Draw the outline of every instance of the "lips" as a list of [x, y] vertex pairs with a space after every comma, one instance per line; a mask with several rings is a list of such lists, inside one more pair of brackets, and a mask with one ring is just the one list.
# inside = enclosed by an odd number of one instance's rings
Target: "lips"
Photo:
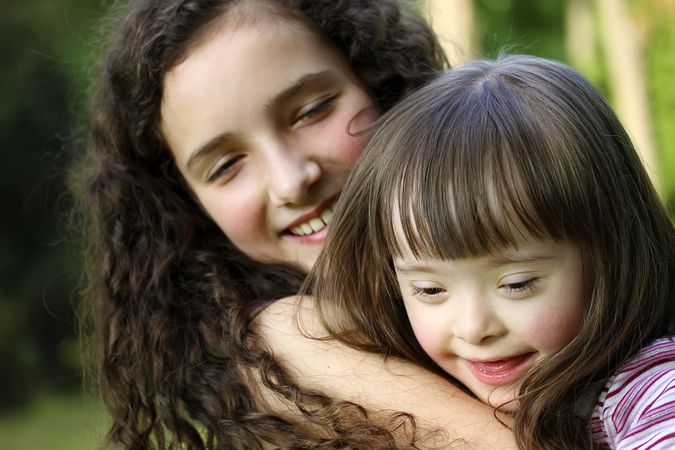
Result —
[[324, 230], [331, 221], [333, 214], [333, 210], [332, 208], [337, 199], [337, 194], [325, 200], [314, 210], [298, 218], [287, 227], [285, 233], [292, 236], [301, 237], [309, 236]]
[[485, 361], [465, 360], [469, 368], [476, 378], [486, 384], [498, 386], [497, 385], [509, 384], [522, 376], [529, 366], [529, 362], [534, 354], [533, 352], [497, 360]]

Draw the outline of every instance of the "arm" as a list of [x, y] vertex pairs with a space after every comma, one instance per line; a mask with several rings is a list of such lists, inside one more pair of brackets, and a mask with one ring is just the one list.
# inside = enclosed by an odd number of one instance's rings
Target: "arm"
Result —
[[[348, 347], [334, 340], [324, 341], [309, 338], [304, 335], [318, 336], [325, 335], [312, 307], [311, 301], [307, 299], [302, 303], [301, 309], [297, 310], [298, 298], [294, 297], [277, 301], [262, 312], [256, 320], [256, 326], [275, 355], [306, 388], [319, 390], [339, 399], [349, 400], [375, 410], [384, 409], [413, 413], [425, 430], [440, 429], [446, 431], [451, 440], [463, 440], [468, 448], [503, 449], [516, 448], [512, 432], [494, 418], [493, 409], [470, 397], [441, 377], [409, 362], [394, 358], [385, 360], [381, 355], [366, 353]], [[297, 327], [296, 312], [303, 331]]]

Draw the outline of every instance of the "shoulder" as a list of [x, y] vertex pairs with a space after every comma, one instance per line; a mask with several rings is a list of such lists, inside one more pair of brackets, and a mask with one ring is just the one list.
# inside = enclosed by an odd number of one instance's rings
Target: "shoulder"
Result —
[[354, 370], [354, 366], [365, 357], [358, 351], [342, 344], [330, 337], [323, 326], [317, 311], [314, 298], [310, 296], [294, 296], [277, 300], [263, 308], [255, 319], [253, 325], [255, 330], [265, 341], [266, 346], [278, 360], [306, 381], [315, 376], [320, 378], [331, 373], [344, 377], [345, 373]]
[[594, 439], [618, 449], [640, 447], [658, 449], [675, 448], [675, 337], [667, 337], [656, 340], [645, 347], [614, 374], [605, 387], [594, 410], [591, 422]]
[[322, 337], [326, 334], [320, 322], [313, 296], [292, 296], [270, 302], [263, 306], [256, 315], [253, 324], [254, 328], [267, 339], [294, 338], [303, 340], [312, 337]]

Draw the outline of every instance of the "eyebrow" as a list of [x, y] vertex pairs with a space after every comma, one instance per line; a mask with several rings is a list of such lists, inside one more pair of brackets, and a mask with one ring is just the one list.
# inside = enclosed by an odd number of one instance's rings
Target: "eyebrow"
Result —
[[270, 100], [265, 107], [265, 111], [271, 111], [279, 105], [288, 102], [309, 88], [319, 83], [325, 83], [338, 80], [336, 75], [331, 69], [318, 72], [305, 74], [294, 83], [283, 90]]
[[[486, 260], [484, 264], [485, 269], [513, 263], [532, 263], [539, 262], [543, 260], [549, 260], [555, 258], [555, 256], [543, 255], [528, 256], [524, 255], [520, 256], [515, 256], [499, 255], [499, 256]], [[415, 273], [427, 273], [432, 274], [438, 272], [431, 265], [423, 263], [404, 263], [394, 264], [397, 271], [404, 274]]]
[[201, 146], [197, 149], [191, 153], [186, 165], [188, 170], [191, 170], [192, 166], [200, 159], [202, 159], [207, 156], [220, 146], [225, 142], [229, 140], [234, 140], [234, 135], [231, 133], [222, 133], [212, 138], [205, 144]]
[[[270, 111], [274, 109], [279, 105], [287, 102], [299, 95], [310, 87], [320, 82], [329, 82], [337, 79], [335, 72], [328, 70], [318, 72], [305, 74], [288, 87], [283, 90], [267, 102], [265, 106], [265, 111]], [[223, 143], [229, 140], [234, 140], [235, 136], [231, 133], [222, 133], [212, 138], [207, 142], [191, 152], [186, 165], [189, 171], [198, 160], [203, 158], [216, 149]]]

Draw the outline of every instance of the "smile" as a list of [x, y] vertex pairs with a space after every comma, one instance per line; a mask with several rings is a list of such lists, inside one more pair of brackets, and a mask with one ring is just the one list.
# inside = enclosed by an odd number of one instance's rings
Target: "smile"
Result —
[[498, 360], [482, 361], [465, 360], [469, 368], [475, 377], [483, 383], [496, 386], [510, 383], [522, 377], [529, 366], [528, 362], [530, 361], [534, 353], [527, 353], [525, 354]]
[[298, 236], [306, 236], [320, 231], [326, 227], [331, 221], [333, 214], [332, 208], [326, 208], [321, 213], [321, 214], [289, 229], [291, 234]]

